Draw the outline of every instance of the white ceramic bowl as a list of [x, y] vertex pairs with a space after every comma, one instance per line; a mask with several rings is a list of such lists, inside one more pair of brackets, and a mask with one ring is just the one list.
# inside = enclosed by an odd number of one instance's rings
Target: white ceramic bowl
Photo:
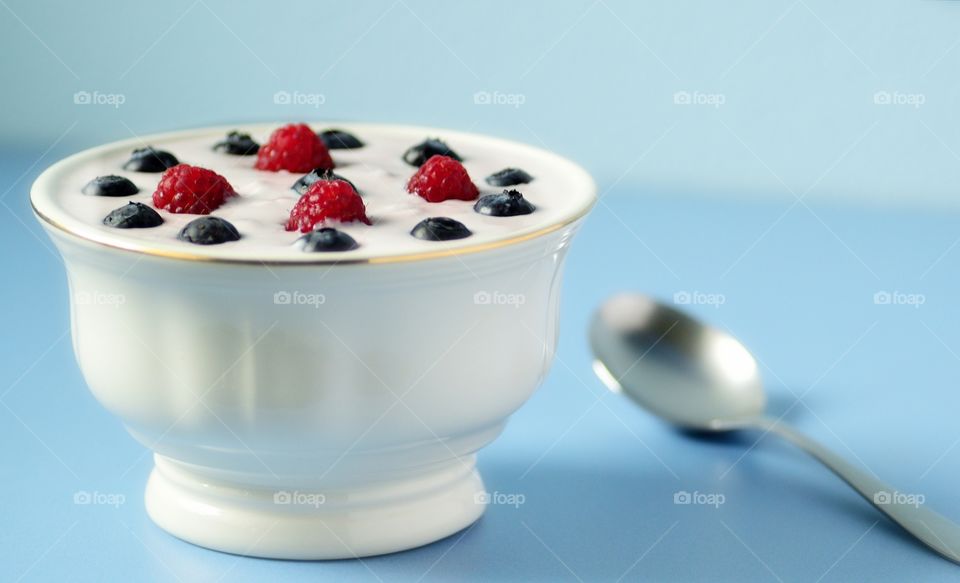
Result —
[[[70, 287], [73, 344], [83, 375], [98, 400], [121, 419], [132, 435], [155, 453], [156, 466], [147, 485], [146, 504], [152, 520], [172, 534], [199, 545], [242, 555], [299, 559], [343, 558], [393, 552], [432, 542], [468, 526], [482, 514], [484, 487], [475, 468], [475, 453], [499, 434], [508, 418], [544, 379], [555, 350], [561, 270], [569, 241], [595, 198], [594, 184], [580, 168], [547, 152], [534, 153], [562, 173], [580, 202], [551, 224], [507, 238], [386, 258], [360, 257], [339, 262], [328, 255], [287, 260], [196, 255], [185, 242], [183, 253], [127, 241], [100, 228], [83, 226], [58, 203], [64, 177], [106, 152], [127, 152], [138, 143], [124, 142], [73, 156], [49, 169], [35, 182], [31, 195], [35, 211], [64, 258]], [[461, 141], [490, 139], [440, 130], [409, 128], [414, 135], [452, 135]], [[146, 140], [163, 144], [171, 135]], [[220, 137], [221, 128], [201, 131]], [[361, 126], [368, 133], [380, 126]]]

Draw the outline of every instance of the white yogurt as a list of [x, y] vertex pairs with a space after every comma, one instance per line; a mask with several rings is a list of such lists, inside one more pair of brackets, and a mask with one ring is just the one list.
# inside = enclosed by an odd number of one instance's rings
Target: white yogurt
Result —
[[[283, 228], [299, 195], [290, 187], [303, 174], [254, 170], [255, 156], [234, 156], [211, 149], [231, 130], [246, 132], [263, 145], [272, 131], [283, 124], [232, 126], [178, 132], [113, 143], [79, 153], [52, 166], [35, 183], [31, 194], [34, 207], [43, 218], [74, 234], [101, 243], [147, 253], [229, 260], [294, 262], [366, 260], [481, 247], [551, 229], [581, 216], [593, 205], [595, 189], [591, 179], [578, 165], [549, 152], [514, 142], [474, 134], [420, 127], [346, 123], [310, 124], [315, 131], [335, 127], [351, 132], [366, 144], [361, 149], [331, 150], [338, 174], [350, 180], [362, 194], [372, 226], [359, 223], [329, 224], [351, 235], [360, 246], [348, 252], [305, 253], [293, 244], [303, 234]], [[210, 214], [231, 221], [243, 236], [239, 241], [203, 246], [177, 240], [177, 232], [199, 215], [175, 214], [159, 209], [164, 225], [145, 229], [119, 229], [103, 226], [102, 219], [111, 211], [130, 202], [141, 202], [152, 207], [152, 195], [163, 173], [128, 172], [121, 168], [133, 149], [148, 145], [174, 154], [180, 162], [208, 168], [224, 176], [239, 194]], [[509, 187], [519, 190], [537, 209], [530, 215], [496, 218], [475, 213], [472, 201], [447, 201], [433, 204], [405, 191], [407, 180], [417, 169], [401, 160], [405, 150], [429, 137], [439, 137], [464, 159], [464, 165], [482, 195], [501, 192], [504, 188], [488, 186], [483, 178], [506, 167], [522, 168], [535, 178], [531, 183]], [[451, 241], [422, 241], [410, 235], [411, 229], [424, 218], [446, 216], [464, 223], [474, 234], [468, 238]], [[125, 175], [141, 190], [131, 197], [101, 197], [81, 194], [82, 187], [98, 175]]]

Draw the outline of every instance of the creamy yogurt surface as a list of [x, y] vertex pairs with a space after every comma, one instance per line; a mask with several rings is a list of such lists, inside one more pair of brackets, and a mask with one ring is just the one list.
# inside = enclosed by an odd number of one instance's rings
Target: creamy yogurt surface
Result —
[[[262, 146], [281, 124], [227, 126], [155, 135], [109, 144], [76, 154], [52, 166], [37, 179], [30, 194], [34, 207], [41, 217], [66, 231], [89, 240], [135, 251], [172, 256], [247, 261], [312, 262], [370, 260], [478, 248], [546, 232], [585, 215], [596, 198], [595, 184], [580, 166], [545, 150], [497, 138], [433, 128], [371, 124], [310, 122], [313, 131], [335, 128], [351, 132], [365, 144], [363, 148], [330, 150], [337, 174], [351, 181], [362, 195], [371, 224], [331, 222], [325, 225], [344, 231], [358, 242], [358, 249], [342, 252], [304, 252], [294, 243], [304, 234], [283, 228], [299, 195], [291, 186], [304, 174], [254, 170], [255, 156], [235, 156], [212, 149], [231, 130], [248, 133]], [[165, 223], [154, 228], [118, 229], [102, 225], [104, 216], [130, 202], [140, 202], [154, 208], [151, 197], [163, 173], [132, 172], [122, 169], [133, 150], [147, 145], [172, 153], [182, 163], [208, 168], [224, 176], [238, 194], [207, 216], [221, 217], [236, 226], [242, 239], [205, 247], [176, 239], [183, 226], [202, 215], [176, 214], [156, 208]], [[521, 168], [534, 177], [533, 182], [507, 187], [518, 190], [537, 208], [532, 214], [507, 217], [481, 215], [473, 210], [474, 201], [450, 200], [434, 204], [406, 191], [406, 182], [418, 169], [402, 161], [403, 152], [427, 138], [440, 138], [463, 158], [463, 164], [482, 195], [502, 192], [505, 188], [488, 185], [484, 178], [507, 167]], [[473, 232], [469, 238], [447, 241], [423, 241], [409, 234], [422, 219], [441, 216], [458, 220]], [[127, 177], [140, 189], [138, 194], [125, 197], [90, 196], [80, 192], [94, 177], [111, 174]]]

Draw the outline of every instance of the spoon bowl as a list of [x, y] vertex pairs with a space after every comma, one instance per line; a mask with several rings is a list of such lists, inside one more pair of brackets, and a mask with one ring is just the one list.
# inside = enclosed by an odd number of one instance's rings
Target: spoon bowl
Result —
[[702, 324], [679, 310], [658, 303], [642, 295], [620, 294], [605, 302], [596, 313], [590, 329], [590, 343], [595, 356], [594, 370], [609, 389], [623, 393], [643, 407], [676, 425], [695, 430], [723, 430], [739, 428], [759, 417], [763, 412], [766, 401], [756, 360], [742, 344], [725, 332]]

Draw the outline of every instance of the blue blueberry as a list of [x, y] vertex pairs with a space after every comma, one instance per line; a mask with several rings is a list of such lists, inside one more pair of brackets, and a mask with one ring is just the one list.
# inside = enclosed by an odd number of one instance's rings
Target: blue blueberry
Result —
[[324, 143], [328, 149], [354, 149], [363, 147], [365, 144], [351, 133], [338, 129], [329, 129], [319, 133], [318, 136]]
[[424, 141], [408, 149], [403, 156], [403, 160], [410, 165], [418, 167], [421, 166], [434, 155], [440, 155], [447, 156], [456, 160], [462, 162], [462, 158], [445, 143], [441, 140], [436, 138], [429, 138]]
[[109, 213], [102, 221], [104, 225], [112, 227], [125, 229], [130, 228], [151, 228], [161, 225], [164, 221], [156, 210], [144, 204], [137, 202], [131, 202], [126, 205], [118, 208]]
[[177, 237], [180, 240], [201, 245], [210, 245], [239, 240], [241, 237], [235, 226], [222, 218], [208, 216], [196, 219], [187, 224], [179, 233]]
[[225, 138], [225, 139], [215, 144], [213, 148], [216, 151], [221, 151], [227, 154], [241, 156], [257, 155], [260, 145], [251, 138], [249, 134], [236, 131], [230, 131]]
[[511, 186], [528, 183], [532, 181], [533, 177], [522, 169], [514, 168], [505, 168], [486, 177], [485, 181], [492, 186], [503, 187]]
[[485, 215], [501, 217], [524, 215], [531, 214], [535, 209], [534, 205], [525, 199], [521, 193], [515, 190], [505, 190], [501, 193], [482, 196], [475, 204], [473, 208], [478, 213]]
[[156, 149], [151, 146], [146, 147], [134, 150], [128, 160], [122, 167], [126, 170], [140, 172], [159, 173], [180, 163], [175, 156], [168, 152]]
[[471, 236], [471, 231], [464, 225], [458, 221], [447, 217], [433, 217], [424, 220], [417, 224], [411, 231], [411, 235], [419, 239], [431, 241], [440, 241], [462, 239]]
[[354, 184], [349, 180], [335, 173], [328, 169], [321, 168], [317, 168], [296, 181], [291, 188], [299, 194], [303, 194], [316, 182], [322, 180], [342, 180], [348, 183], [355, 191], [359, 192]]
[[97, 177], [85, 185], [82, 190], [84, 195], [115, 197], [130, 196], [139, 192], [138, 187], [131, 181], [125, 177], [113, 175], [107, 175]]
[[327, 227], [324, 227], [313, 231], [301, 237], [297, 241], [297, 245], [305, 252], [336, 252], [353, 250], [358, 247], [357, 242], [349, 235], [336, 229]]

